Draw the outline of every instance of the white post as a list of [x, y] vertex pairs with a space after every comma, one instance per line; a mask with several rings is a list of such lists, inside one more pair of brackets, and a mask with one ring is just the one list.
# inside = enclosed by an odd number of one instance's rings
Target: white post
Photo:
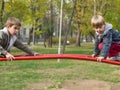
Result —
[[[58, 50], [58, 54], [60, 54], [61, 50], [60, 46], [61, 48], [61, 36], [62, 24], [62, 12], [63, 4], [63, 0], [61, 0], [61, 4], [60, 15], [60, 23], [59, 36], [59, 45]], [[58, 63], [60, 61], [58, 58]]]

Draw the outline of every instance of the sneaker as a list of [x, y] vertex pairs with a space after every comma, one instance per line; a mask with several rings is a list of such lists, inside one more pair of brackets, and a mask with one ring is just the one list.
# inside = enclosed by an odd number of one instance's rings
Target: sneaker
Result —
[[111, 60], [120, 61], [120, 58], [118, 54], [117, 56], [111, 57], [108, 59]]

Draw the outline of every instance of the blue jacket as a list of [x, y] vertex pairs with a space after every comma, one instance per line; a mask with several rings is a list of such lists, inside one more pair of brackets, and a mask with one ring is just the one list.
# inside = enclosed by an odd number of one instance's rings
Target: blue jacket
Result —
[[101, 52], [101, 56], [105, 57], [105, 59], [108, 55], [110, 47], [112, 43], [116, 43], [120, 44], [120, 34], [117, 30], [113, 30], [112, 27], [112, 25], [110, 24], [106, 24], [105, 29], [103, 34], [98, 34], [96, 31], [96, 37], [95, 42], [94, 53], [95, 55], [99, 55], [100, 53], [100, 51], [98, 47], [99, 43], [103, 43], [103, 46]]

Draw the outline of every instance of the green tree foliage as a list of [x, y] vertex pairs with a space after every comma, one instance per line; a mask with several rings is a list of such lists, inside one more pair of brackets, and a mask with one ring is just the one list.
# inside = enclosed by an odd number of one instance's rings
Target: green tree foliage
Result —
[[[20, 19], [23, 25], [24, 24], [29, 24], [31, 29], [31, 36], [34, 30], [38, 30], [34, 33], [37, 35], [41, 34], [41, 33], [45, 35], [53, 35], [54, 30], [55, 32], [58, 31], [54, 28], [59, 28], [58, 25], [59, 25], [60, 5], [61, 0], [52, 0], [52, 14], [51, 14], [51, 10], [50, 5], [51, 0], [0, 0], [0, 21], [2, 24], [3, 25], [8, 17], [16, 17]], [[91, 26], [90, 22], [91, 18], [94, 14], [95, 11], [97, 13], [95, 14], [100, 14], [104, 16], [107, 22], [109, 22], [113, 24], [114, 28], [120, 30], [120, 14], [119, 10], [120, 6], [120, 2], [119, 0], [79, 0], [63, 0], [63, 19], [62, 32], [62, 36], [64, 36], [67, 29], [70, 31], [68, 36], [73, 38], [74, 34], [79, 30], [83, 31], [82, 32], [82, 35], [87, 36], [91, 36], [91, 34], [94, 38], [94, 31]], [[77, 2], [76, 9], [74, 15], [74, 19], [70, 22], [74, 4], [75, 1]], [[80, 27], [78, 27], [78, 22], [80, 25]], [[53, 28], [52, 32], [49, 31]], [[52, 18], [51, 20], [51, 16], [52, 15], [53, 15]], [[97, 2], [95, 3], [94, 1], [95, 1]], [[53, 20], [52, 22], [50, 21]], [[46, 23], [43, 22], [45, 21]], [[94, 8], [95, 7], [97, 8]], [[71, 25], [70, 23], [71, 22]], [[51, 24], [52, 23], [54, 24]]]

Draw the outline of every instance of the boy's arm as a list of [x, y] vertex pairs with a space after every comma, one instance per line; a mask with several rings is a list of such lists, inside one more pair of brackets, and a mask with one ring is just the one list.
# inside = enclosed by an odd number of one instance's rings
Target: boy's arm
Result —
[[[2, 46], [3, 42], [3, 32], [0, 32], [0, 56], [4, 56], [8, 53], [7, 52]], [[5, 41], [4, 40], [4, 42], [5, 42]]]
[[8, 61], [9, 60], [13, 60], [14, 58], [14, 56], [13, 55], [9, 53], [4, 49], [2, 48], [4, 47], [0, 46], [0, 57], [6, 57]]
[[5, 56], [7, 53], [8, 52], [4, 49], [3, 48], [0, 44], [0, 56]]
[[112, 33], [110, 32], [108, 32], [103, 40], [103, 45], [101, 53], [101, 56], [105, 58], [108, 56], [109, 51], [112, 41]]
[[17, 39], [14, 44], [14, 46], [23, 51], [31, 55], [32, 55], [36, 54], [29, 48], [23, 44], [22, 43], [22, 42]]
[[96, 37], [94, 47], [94, 55], [96, 56], [100, 54], [100, 51], [98, 47], [99, 43], [98, 37]]

